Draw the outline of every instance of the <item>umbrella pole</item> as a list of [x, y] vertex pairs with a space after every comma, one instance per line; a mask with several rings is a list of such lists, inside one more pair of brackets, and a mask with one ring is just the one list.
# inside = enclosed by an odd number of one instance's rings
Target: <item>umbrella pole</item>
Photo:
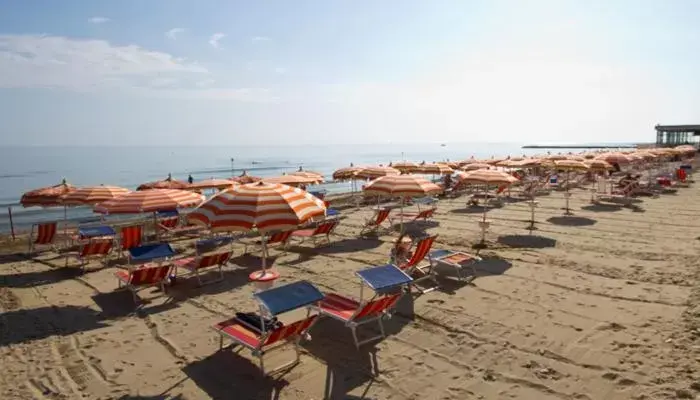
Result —
[[403, 231], [404, 223], [403, 225], [404, 219], [404, 213], [403, 215], [404, 207], [404, 197], [401, 197], [401, 207], [400, 226], [400, 235], [403, 235]]
[[265, 275], [266, 271], [266, 261], [268, 253], [267, 246], [266, 237], [263, 233], [261, 236], [262, 252], [262, 274], [260, 275]]
[[68, 230], [67, 223], [68, 225], [67, 216], [67, 207], [68, 206], [64, 205], [64, 239], [66, 243], [66, 247], [69, 243], [68, 236]]
[[565, 213], [566, 215], [570, 215], [572, 214], [570, 208], [570, 194], [569, 190], [570, 184], [569, 185], [570, 175], [570, 170], [567, 169], [566, 173], [565, 200]]

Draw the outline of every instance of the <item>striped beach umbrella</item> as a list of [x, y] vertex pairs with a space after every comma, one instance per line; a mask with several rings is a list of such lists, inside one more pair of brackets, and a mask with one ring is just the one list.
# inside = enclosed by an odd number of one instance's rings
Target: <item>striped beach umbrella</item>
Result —
[[239, 184], [228, 179], [221, 179], [211, 178], [189, 184], [187, 189], [190, 190], [218, 189], [221, 190], [231, 188]]
[[417, 163], [409, 161], [397, 161], [399, 162], [394, 162], [389, 164], [389, 166], [398, 170], [402, 173], [410, 173], [414, 172], [418, 170], [419, 166]]
[[261, 181], [262, 178], [255, 176], [248, 175], [247, 171], [243, 171], [241, 175], [234, 177], [233, 177], [229, 179], [233, 181], [240, 184], [247, 184]]
[[280, 184], [293, 186], [309, 184], [315, 184], [319, 183], [323, 180], [320, 176], [314, 175], [306, 177], [302, 176], [288, 174], [284, 174], [280, 176], [263, 178], [263, 182], [274, 184]]
[[264, 233], [273, 231], [293, 229], [314, 217], [325, 214], [326, 207], [323, 201], [303, 190], [286, 185], [257, 182], [221, 192], [204, 203], [188, 215], [188, 220], [193, 223], [207, 226], [211, 231], [250, 231], [257, 229], [261, 234], [261, 241], [263, 249], [262, 258], [262, 271], [266, 269], [267, 248]]
[[518, 181], [518, 179], [507, 173], [502, 171], [492, 170], [480, 169], [475, 171], [464, 172], [458, 171], [456, 174], [458, 182], [468, 184], [502, 185], [509, 185]]
[[378, 178], [366, 185], [363, 190], [365, 194], [373, 195], [386, 196], [415, 197], [425, 196], [442, 192], [442, 188], [422, 177], [415, 175], [395, 175], [391, 176], [386, 176]]
[[94, 209], [95, 212], [107, 214], [130, 214], [152, 212], [197, 206], [202, 203], [205, 199], [203, 195], [183, 190], [171, 189], [150, 189], [146, 190], [130, 192], [119, 197], [97, 204]]
[[599, 155], [594, 158], [596, 159], [603, 160], [611, 164], [620, 164], [618, 165], [627, 164], [631, 161], [625, 154], [617, 152], [613, 152], [609, 153], [604, 153]]
[[365, 179], [373, 179], [385, 176], [394, 175], [400, 175], [401, 173], [399, 170], [391, 167], [377, 166], [371, 167], [365, 167], [358, 171], [356, 175], [358, 178]]
[[363, 169], [362, 167], [356, 167], [353, 166], [341, 168], [335, 171], [332, 176], [334, 180], [350, 180], [356, 178], [357, 173]]
[[170, 177], [163, 180], [145, 183], [138, 186], [137, 189], [139, 191], [153, 189], [186, 189], [189, 187], [189, 183], [177, 180], [175, 180]]
[[422, 174], [443, 175], [451, 175], [454, 171], [452, 168], [445, 164], [429, 163], [418, 165], [418, 169], [414, 172]]
[[[487, 170], [492, 167], [491, 166], [490, 164], [482, 163], [469, 163], [471, 164], [467, 164], [460, 168], [461, 170], [466, 171], [483, 170]], [[503, 161], [506, 161], [502, 159], [499, 163]]]
[[69, 184], [64, 180], [60, 184], [48, 187], [32, 190], [23, 194], [19, 203], [24, 207], [48, 207], [63, 206], [63, 200], [67, 195], [76, 190], [75, 186]]
[[101, 185], [97, 186], [89, 186], [76, 189], [64, 197], [63, 202], [67, 205], [83, 205], [96, 204], [113, 199], [126, 194], [130, 192], [130, 190], [122, 187], [112, 186]]
[[316, 216], [324, 215], [326, 207], [322, 201], [305, 191], [287, 185], [259, 182], [239, 186], [239, 187], [221, 192], [202, 204], [188, 215], [188, 219], [194, 223], [205, 225], [213, 231], [249, 231], [256, 229], [261, 232], [292, 229]]
[[322, 174], [316, 172], [310, 171], [298, 171], [288, 174], [291, 176], [296, 176], [311, 180], [313, 180], [313, 183], [320, 183], [324, 182], [324, 178]]

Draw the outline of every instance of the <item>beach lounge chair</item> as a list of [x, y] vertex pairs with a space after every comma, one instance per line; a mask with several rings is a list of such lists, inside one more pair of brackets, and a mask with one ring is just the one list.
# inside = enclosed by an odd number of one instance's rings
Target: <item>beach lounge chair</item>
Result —
[[158, 224], [158, 228], [160, 233], [164, 233], [173, 236], [197, 236], [205, 228], [199, 225], [185, 224], [181, 224], [180, 217], [176, 216], [174, 217], [169, 217], [161, 219]]
[[315, 228], [311, 228], [296, 230], [291, 233], [291, 237], [300, 239], [299, 244], [303, 243], [305, 240], [310, 238], [313, 242], [314, 246], [316, 246], [319, 237], [321, 238], [325, 237], [329, 245], [331, 243], [330, 236], [336, 228], [340, 221], [336, 219], [331, 219], [319, 223]]
[[49, 246], [53, 249], [57, 231], [57, 222], [53, 222], [43, 223], [37, 224], [33, 224], [32, 227], [29, 238], [29, 246], [28, 253], [31, 258], [36, 246]]
[[119, 246], [122, 251], [127, 251], [132, 248], [141, 246], [143, 241], [143, 225], [133, 225], [131, 226], [126, 226], [121, 228], [120, 231]]
[[635, 186], [639, 186], [637, 182], [631, 182], [624, 187], [619, 189], [611, 189], [608, 181], [603, 178], [598, 180], [597, 192], [595, 198], [595, 202], [601, 201], [618, 202], [626, 204], [631, 203], [631, 197]]
[[168, 263], [166, 264], [145, 264], [141, 267], [129, 270], [119, 270], [115, 272], [118, 282], [119, 288], [124, 288], [132, 292], [134, 302], [138, 304], [139, 300], [138, 295], [138, 291], [142, 290], [149, 287], [159, 286], [163, 293], [166, 293], [165, 285], [170, 277], [170, 273], [172, 268], [172, 264]]
[[437, 209], [437, 207], [427, 209], [416, 212], [408, 212], [398, 213], [394, 215], [390, 218], [390, 223], [392, 226], [395, 225], [395, 221], [400, 221], [402, 217], [404, 224], [413, 222], [419, 220], [426, 221], [433, 218], [434, 214]]
[[[272, 233], [267, 236], [265, 240], [265, 244], [268, 250], [273, 247], [277, 247], [282, 249], [283, 252], [288, 244], [290, 238], [293, 232], [291, 229], [286, 231], [279, 231]], [[244, 254], [248, 254], [248, 246], [252, 247], [255, 251], [262, 250], [262, 240], [258, 239], [251, 242], [244, 242]]]
[[[418, 290], [422, 293], [426, 293], [436, 289], [437, 287], [437, 283], [433, 268], [433, 264], [429, 256], [430, 250], [438, 235], [428, 236], [421, 239], [416, 243], [415, 248], [409, 260], [403, 263], [400, 263], [396, 266], [413, 278], [412, 284], [429, 279], [433, 280], [435, 285], [429, 288]], [[426, 257], [429, 260], [426, 262]]]
[[[232, 340], [234, 345], [240, 345], [251, 350], [253, 356], [258, 358], [262, 375], [266, 374], [264, 356], [273, 350], [282, 347], [278, 345], [284, 342], [291, 343], [294, 347], [296, 355], [295, 360], [273, 368], [269, 373], [273, 373], [300, 363], [300, 354], [299, 343], [302, 338], [310, 338], [307, 334], [317, 319], [318, 314], [312, 314], [311, 306], [316, 305], [324, 298], [323, 294], [308, 281], [299, 281], [282, 286], [259, 292], [253, 295], [259, 304], [259, 314], [239, 313], [234, 317], [213, 325], [213, 329], [220, 333], [220, 352], [224, 347], [224, 337]], [[302, 308], [307, 308], [306, 317], [302, 319], [289, 324], [283, 324], [277, 320], [277, 316]]]
[[428, 258], [434, 268], [440, 264], [448, 266], [455, 269], [457, 273], [458, 280], [463, 281], [467, 279], [467, 274], [464, 273], [467, 268], [472, 271], [472, 277], [476, 277], [476, 269], [475, 267], [476, 263], [482, 260], [479, 256], [464, 252], [449, 250], [434, 250], [428, 254]]
[[[392, 311], [404, 292], [402, 289], [411, 283], [412, 278], [392, 264], [373, 267], [356, 272], [362, 282], [360, 298], [356, 299], [335, 293], [327, 293], [318, 306], [319, 313], [340, 321], [351, 330], [354, 342], [358, 349], [363, 344], [380, 339], [384, 339], [386, 335], [383, 324], [383, 319], [390, 317]], [[357, 333], [357, 327], [376, 321], [381, 329], [379, 334], [359, 341]], [[366, 285], [374, 290], [374, 296], [368, 300], [362, 300], [362, 289]]]
[[81, 271], [84, 271], [86, 266], [90, 259], [95, 258], [101, 259], [102, 263], [106, 264], [107, 259], [112, 249], [114, 241], [112, 238], [94, 238], [82, 244], [76, 253], [69, 253], [65, 255], [65, 266], [68, 266], [68, 262], [70, 258], [76, 258], [79, 262]]
[[387, 220], [390, 214], [391, 209], [387, 208], [381, 208], [376, 210], [372, 217], [366, 220], [364, 225], [361, 230], [360, 235], [363, 235], [370, 232], [378, 232], [379, 228], [380, 228], [382, 223]]
[[233, 251], [221, 251], [219, 252], [180, 259], [173, 261], [173, 265], [178, 269], [184, 269], [189, 272], [189, 275], [195, 275], [200, 286], [204, 285], [200, 275], [200, 271], [210, 268], [218, 268], [219, 278], [211, 280], [205, 283], [213, 283], [222, 281], [224, 279], [222, 267], [229, 262]]

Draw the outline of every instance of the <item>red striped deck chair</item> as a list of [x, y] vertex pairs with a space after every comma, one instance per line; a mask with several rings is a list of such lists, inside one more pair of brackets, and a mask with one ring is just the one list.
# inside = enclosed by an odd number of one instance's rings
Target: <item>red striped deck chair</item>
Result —
[[360, 235], [363, 235], [370, 232], [377, 232], [381, 226], [382, 223], [387, 220], [390, 214], [391, 209], [387, 208], [382, 208], [377, 210], [371, 218], [366, 220], [364, 226], [362, 227]]
[[195, 275], [200, 286], [204, 285], [200, 275], [200, 271], [210, 268], [218, 268], [219, 278], [211, 280], [205, 283], [213, 283], [222, 281], [224, 279], [222, 267], [228, 263], [232, 255], [232, 251], [224, 251], [219, 252], [180, 259], [173, 262], [174, 266], [178, 269], [182, 268], [189, 272], [189, 275]]
[[133, 225], [131, 226], [126, 226], [121, 228], [120, 233], [120, 248], [122, 251], [126, 251], [132, 248], [140, 246], [143, 244], [143, 225]]
[[324, 235], [329, 245], [331, 243], [330, 236], [336, 228], [340, 220], [334, 219], [321, 222], [314, 228], [296, 230], [292, 232], [291, 236], [300, 239], [300, 244], [304, 242], [305, 240], [310, 238], [315, 246], [319, 237], [323, 238]]
[[57, 232], [57, 222], [52, 222], [36, 224], [32, 225], [32, 229], [30, 233], [29, 242], [29, 247], [28, 251], [30, 258], [37, 246], [49, 246], [53, 247]]
[[433, 218], [434, 214], [437, 209], [436, 207], [426, 209], [419, 212], [409, 212], [399, 213], [393, 216], [390, 222], [393, 226], [395, 221], [399, 220], [402, 216], [404, 219], [404, 223], [408, 223], [419, 220], [427, 221], [429, 219]]
[[276, 330], [264, 332], [259, 332], [251, 328], [246, 324], [235, 317], [215, 324], [213, 327], [220, 335], [220, 351], [224, 346], [224, 338], [227, 337], [237, 344], [239, 344], [251, 350], [254, 356], [258, 358], [261, 371], [266, 374], [264, 362], [264, 355], [269, 353], [271, 350], [279, 348], [277, 345], [285, 341], [294, 345], [296, 355], [294, 360], [288, 363], [275, 367], [267, 373], [273, 373], [282, 369], [298, 364], [300, 361], [300, 354], [299, 343], [301, 339], [310, 329], [318, 318], [317, 314], [312, 315], [308, 314], [305, 319], [284, 326]]
[[172, 264], [146, 264], [138, 268], [131, 270], [118, 270], [115, 274], [118, 280], [119, 289], [123, 287], [132, 292], [133, 298], [135, 303], [139, 303], [138, 291], [153, 286], [159, 286], [164, 294], [166, 291], [165, 284], [169, 278], [172, 267]]
[[161, 219], [158, 225], [160, 232], [175, 236], [182, 235], [190, 235], [195, 236], [199, 234], [205, 228], [199, 225], [184, 224], [180, 224], [180, 218], [177, 216], [173, 217], [169, 217]]
[[[420, 290], [422, 294], [437, 289], [437, 284], [436, 277], [433, 270], [433, 263], [429, 256], [432, 247], [438, 235], [435, 235], [422, 238], [416, 243], [415, 248], [409, 260], [397, 266], [398, 267], [414, 279], [413, 284], [430, 278], [435, 284], [435, 286], [425, 289]], [[429, 260], [426, 262], [426, 257]]]
[[[323, 315], [333, 318], [342, 322], [351, 330], [354, 342], [358, 350], [361, 345], [378, 339], [382, 339], [386, 337], [383, 322], [384, 318], [390, 316], [391, 311], [401, 297], [402, 293], [378, 296], [367, 302], [363, 303], [348, 297], [333, 293], [327, 293], [325, 297], [321, 302], [319, 306], [319, 312]], [[360, 326], [377, 320], [380, 330], [380, 334], [371, 337], [360, 341], [357, 335], [357, 328]]]
[[114, 242], [112, 238], [94, 238], [80, 245], [80, 247], [77, 253], [67, 254], [65, 258], [65, 266], [68, 266], [69, 258], [76, 258], [79, 263], [81, 269], [83, 272], [90, 259], [96, 258], [101, 260], [104, 266], [106, 263], [107, 259], [113, 247]]
[[[278, 231], [271, 234], [266, 237], [265, 244], [268, 249], [272, 247], [276, 247], [280, 248], [284, 251], [288, 244], [290, 238], [293, 232], [291, 229], [286, 231]], [[253, 251], [262, 250], [262, 240], [254, 240], [256, 241], [244, 243], [244, 253], [247, 254], [249, 246], [255, 249]]]

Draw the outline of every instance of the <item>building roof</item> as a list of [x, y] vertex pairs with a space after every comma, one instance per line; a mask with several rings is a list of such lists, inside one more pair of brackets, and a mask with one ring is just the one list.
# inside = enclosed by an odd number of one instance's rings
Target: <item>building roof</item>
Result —
[[700, 125], [656, 125], [655, 128], [658, 132], [687, 132], [700, 133]]

